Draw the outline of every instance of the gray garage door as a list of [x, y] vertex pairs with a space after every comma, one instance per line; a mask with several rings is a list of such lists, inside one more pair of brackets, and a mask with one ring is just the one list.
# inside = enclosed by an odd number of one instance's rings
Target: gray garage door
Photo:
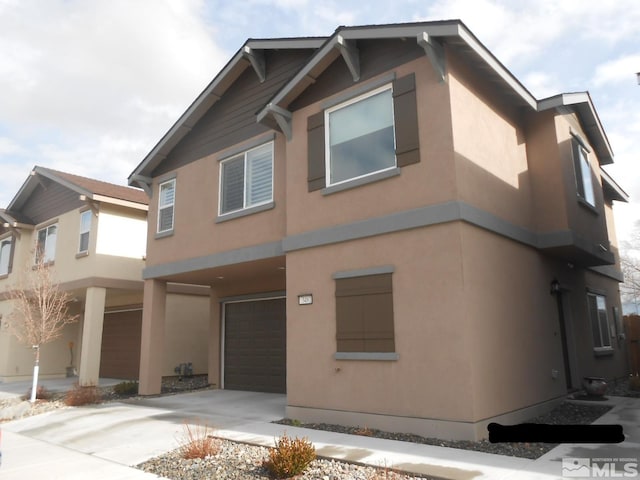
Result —
[[139, 379], [142, 314], [142, 309], [122, 312], [105, 313], [104, 319], [102, 341], [100, 369], [100, 377], [123, 379]]
[[285, 299], [271, 299], [267, 300], [225, 304], [224, 384], [225, 389], [280, 393], [286, 393], [286, 312]]

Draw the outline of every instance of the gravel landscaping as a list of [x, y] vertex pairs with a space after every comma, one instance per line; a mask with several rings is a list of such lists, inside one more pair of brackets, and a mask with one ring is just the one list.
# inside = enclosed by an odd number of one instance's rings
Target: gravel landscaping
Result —
[[[182, 459], [176, 450], [150, 460], [136, 467], [149, 472], [173, 480], [218, 479], [267, 479], [271, 478], [262, 464], [268, 456], [268, 448], [221, 440], [219, 452], [214, 456], [192, 460]], [[411, 442], [534, 459], [554, 448], [554, 444], [530, 444], [510, 443], [492, 444], [488, 442], [450, 441], [399, 433], [384, 432], [364, 427], [357, 428], [325, 424], [302, 424], [294, 420], [284, 419], [277, 423], [288, 425]], [[299, 479], [338, 480], [342, 479], [365, 480], [412, 480], [429, 477], [407, 475], [387, 469], [384, 464], [378, 468], [325, 459], [316, 459]], [[590, 424], [611, 408], [595, 401], [588, 404], [564, 402], [547, 414], [530, 420], [531, 423], [562, 424]], [[69, 408], [61, 400], [63, 394], [55, 394], [51, 401], [39, 401], [32, 405], [18, 399], [0, 400], [0, 423], [7, 409], [19, 414], [11, 418], [33, 415], [61, 408]], [[162, 394], [169, 394], [208, 388], [206, 375], [180, 379], [176, 377], [163, 379]], [[629, 389], [626, 380], [609, 386], [608, 395], [640, 397], [640, 392]], [[100, 389], [104, 401], [115, 401], [136, 396], [132, 394], [124, 395], [115, 393], [112, 386]], [[176, 440], [167, 438], [167, 445]]]

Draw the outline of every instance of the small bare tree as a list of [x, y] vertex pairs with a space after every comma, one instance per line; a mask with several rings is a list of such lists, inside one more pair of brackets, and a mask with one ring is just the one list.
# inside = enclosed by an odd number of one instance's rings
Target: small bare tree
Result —
[[620, 285], [621, 294], [623, 301], [633, 305], [637, 314], [640, 301], [640, 222], [637, 222], [631, 236], [630, 240], [622, 243], [621, 248], [621, 258], [620, 260], [622, 271], [624, 275], [624, 283]]
[[61, 290], [58, 283], [54, 281], [52, 270], [45, 260], [43, 255], [38, 255], [36, 265], [27, 269], [25, 281], [21, 287], [10, 293], [10, 297], [14, 302], [13, 310], [10, 316], [9, 329], [17, 337], [20, 342], [33, 348], [35, 356], [33, 375], [33, 381], [30, 401], [35, 403], [38, 379], [40, 356], [40, 347], [60, 337], [65, 326], [78, 320], [78, 316], [69, 314], [68, 305], [72, 298], [70, 294]]

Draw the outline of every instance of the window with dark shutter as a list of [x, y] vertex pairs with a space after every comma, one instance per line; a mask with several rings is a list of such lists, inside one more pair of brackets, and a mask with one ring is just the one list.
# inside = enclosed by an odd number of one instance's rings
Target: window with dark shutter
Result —
[[395, 80], [390, 84], [372, 90], [307, 118], [308, 150], [308, 191], [313, 191], [394, 168], [406, 166], [420, 161], [415, 81], [415, 75], [413, 74]]
[[390, 273], [336, 279], [336, 336], [338, 352], [395, 352], [395, 347], [393, 310], [392, 278]]

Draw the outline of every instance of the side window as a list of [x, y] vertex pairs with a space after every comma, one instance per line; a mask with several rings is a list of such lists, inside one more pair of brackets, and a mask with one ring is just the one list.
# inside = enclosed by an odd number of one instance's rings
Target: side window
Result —
[[588, 158], [588, 154], [584, 147], [575, 139], [573, 141], [573, 152], [574, 168], [576, 180], [576, 184], [578, 196], [591, 206], [595, 206], [595, 198], [593, 182], [591, 170]]
[[387, 273], [335, 279], [336, 311], [336, 330], [337, 352], [395, 352], [392, 282], [392, 273]]
[[591, 324], [592, 334], [595, 349], [611, 348], [610, 330], [606, 304], [606, 298], [602, 295], [592, 293], [588, 293], [587, 295], [589, 315]]
[[10, 273], [11, 269], [11, 261], [12, 239], [8, 238], [0, 241], [0, 275], [6, 275]]
[[171, 178], [171, 180], [161, 183], [159, 187], [157, 233], [162, 233], [171, 231], [174, 227], [174, 213], [176, 180]]
[[222, 215], [265, 204], [273, 201], [273, 143], [270, 142], [220, 162], [220, 185], [219, 214]]
[[57, 234], [58, 226], [55, 224], [38, 230], [37, 235], [36, 253], [35, 262], [39, 264], [42, 260], [45, 263], [54, 261], [55, 257]]
[[377, 177], [376, 173], [391, 170], [395, 167], [401, 167], [420, 162], [419, 145], [419, 129], [417, 115], [415, 76], [411, 74], [369, 91], [308, 117], [307, 122], [307, 133], [308, 191], [313, 191], [368, 176]]
[[91, 228], [92, 212], [89, 210], [80, 213], [80, 225], [79, 242], [78, 253], [84, 253], [88, 252], [89, 248], [90, 232]]

